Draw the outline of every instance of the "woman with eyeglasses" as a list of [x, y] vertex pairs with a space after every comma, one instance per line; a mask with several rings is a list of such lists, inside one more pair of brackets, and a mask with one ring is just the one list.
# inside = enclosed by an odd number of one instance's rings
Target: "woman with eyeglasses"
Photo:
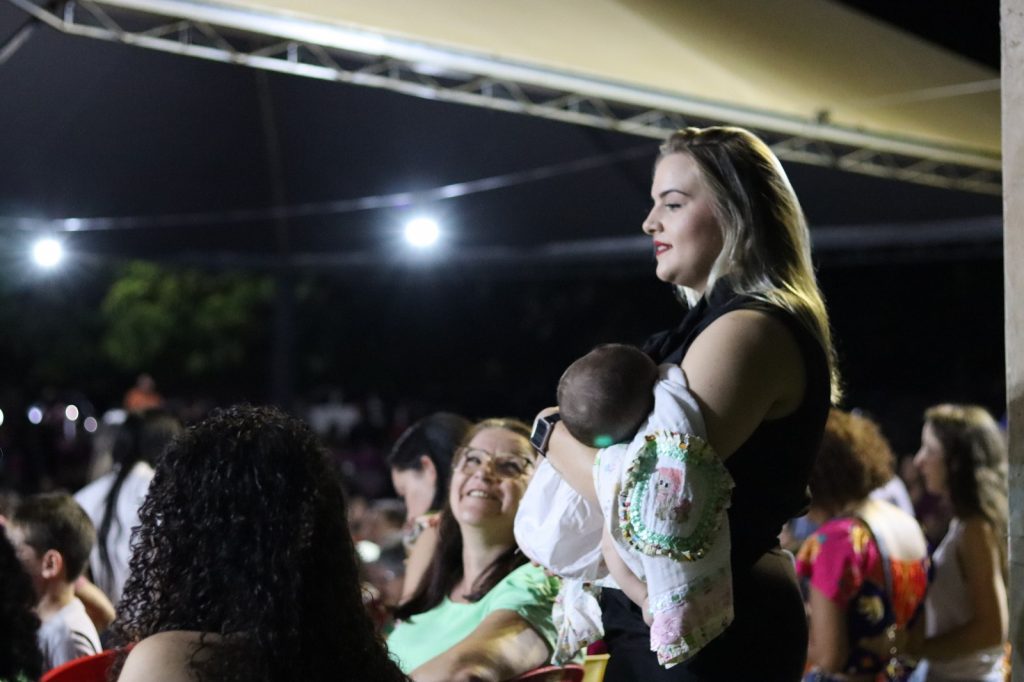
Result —
[[556, 633], [550, 615], [558, 587], [557, 580], [546, 576], [541, 568], [529, 564], [516, 544], [513, 532], [515, 515], [535, 466], [536, 455], [529, 443], [529, 426], [513, 419], [487, 419], [474, 425], [454, 455], [448, 498], [441, 513], [434, 555], [411, 597], [395, 612], [400, 622], [388, 639], [388, 647], [405, 673], [418, 682], [433, 680], [507, 679], [540, 666], [550, 658]]

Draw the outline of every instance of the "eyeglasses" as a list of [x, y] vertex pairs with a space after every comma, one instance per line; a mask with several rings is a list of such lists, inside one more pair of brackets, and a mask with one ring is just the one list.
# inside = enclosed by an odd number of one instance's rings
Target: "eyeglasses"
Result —
[[515, 479], [527, 476], [532, 470], [534, 465], [532, 461], [521, 455], [503, 452], [494, 453], [478, 448], [461, 447], [456, 450], [458, 471], [466, 476], [471, 476], [483, 467], [487, 468], [497, 477], [503, 479]]

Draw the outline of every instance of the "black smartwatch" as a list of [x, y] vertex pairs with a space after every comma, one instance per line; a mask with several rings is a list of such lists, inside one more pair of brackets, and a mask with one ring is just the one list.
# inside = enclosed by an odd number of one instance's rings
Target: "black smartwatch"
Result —
[[532, 433], [530, 437], [530, 443], [540, 456], [546, 456], [546, 452], [549, 444], [550, 437], [555, 425], [561, 418], [559, 413], [557, 412], [538, 418], [534, 421]]

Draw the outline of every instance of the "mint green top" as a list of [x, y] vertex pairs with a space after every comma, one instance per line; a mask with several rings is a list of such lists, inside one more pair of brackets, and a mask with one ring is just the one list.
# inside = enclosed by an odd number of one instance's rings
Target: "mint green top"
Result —
[[397, 625], [387, 640], [389, 650], [404, 672], [408, 673], [427, 661], [446, 651], [473, 632], [478, 625], [491, 613], [500, 610], [511, 610], [528, 622], [553, 652], [557, 634], [552, 619], [552, 607], [559, 588], [559, 579], [547, 577], [542, 569], [528, 563], [514, 570], [496, 585], [478, 602], [465, 604], [453, 602], [447, 598], [432, 610], [419, 614]]

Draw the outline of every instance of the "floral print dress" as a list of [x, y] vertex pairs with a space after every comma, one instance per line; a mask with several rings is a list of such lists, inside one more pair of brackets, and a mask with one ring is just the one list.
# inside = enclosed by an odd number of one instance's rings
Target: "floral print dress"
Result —
[[845, 611], [850, 642], [848, 658], [843, 670], [846, 675], [880, 674], [885, 671], [888, 661], [858, 645], [861, 640], [883, 634], [891, 624], [904, 629], [921, 611], [928, 583], [928, 558], [923, 556], [920, 560], [889, 560], [894, 594], [887, 595], [881, 553], [867, 525], [857, 517], [842, 517], [828, 521], [806, 540], [797, 554], [796, 572], [805, 585], [814, 587]]

